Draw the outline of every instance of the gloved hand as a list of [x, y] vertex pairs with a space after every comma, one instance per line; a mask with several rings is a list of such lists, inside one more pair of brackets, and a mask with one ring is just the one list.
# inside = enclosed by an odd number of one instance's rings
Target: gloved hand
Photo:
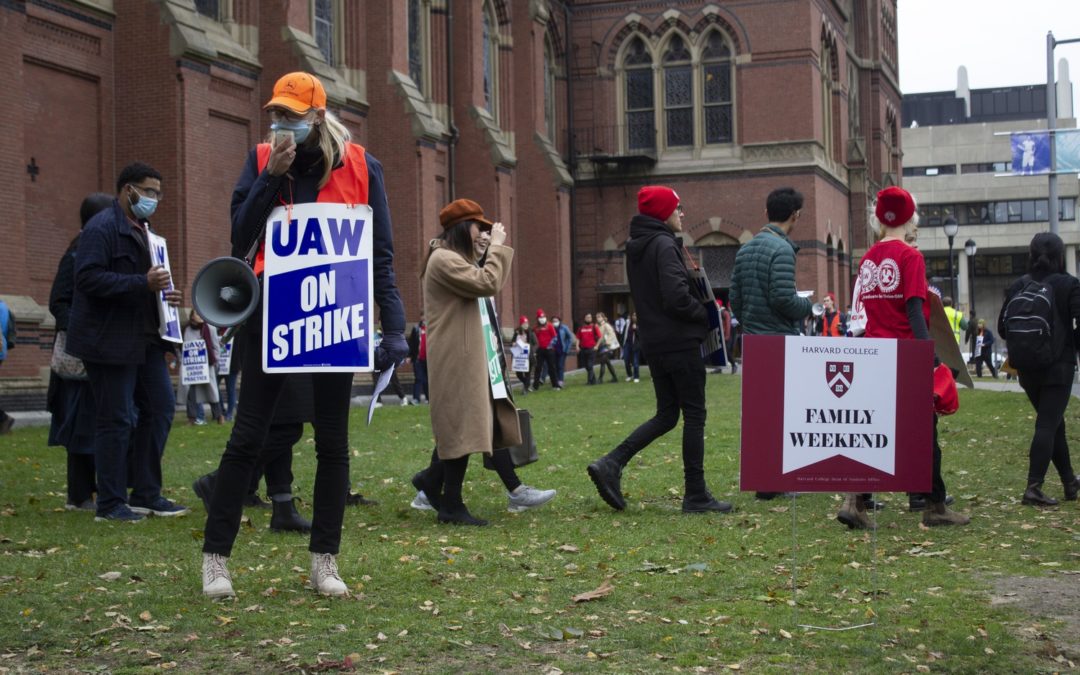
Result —
[[409, 348], [403, 332], [385, 332], [381, 341], [375, 350], [374, 365], [376, 370], [381, 371], [388, 369], [392, 365], [397, 367], [408, 356]]

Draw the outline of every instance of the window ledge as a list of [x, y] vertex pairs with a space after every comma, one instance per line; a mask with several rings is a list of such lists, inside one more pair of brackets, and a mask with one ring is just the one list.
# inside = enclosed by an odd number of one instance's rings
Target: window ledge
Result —
[[477, 127], [482, 133], [490, 148], [493, 165], [511, 168], [515, 166], [517, 162], [511, 141], [507, 134], [498, 127], [494, 119], [486, 109], [476, 106], [470, 106], [469, 112]]
[[406, 113], [410, 119], [412, 133], [415, 138], [439, 142], [446, 133], [445, 125], [438, 119], [434, 115], [431, 107], [409, 76], [392, 69], [389, 74], [389, 81], [403, 101]]
[[284, 26], [282, 30], [284, 41], [291, 44], [300, 60], [302, 69], [315, 74], [323, 84], [329, 101], [342, 105], [357, 105], [366, 109], [368, 104], [362, 82], [363, 78], [358, 76], [352, 79], [360, 81], [360, 86], [354, 88], [349, 82], [346, 72], [328, 64], [314, 39], [310, 34], [290, 26]]
[[573, 180], [566, 166], [552, 142], [545, 136], [538, 132], [534, 132], [533, 141], [540, 149], [547, 162], [547, 163], [553, 174], [555, 187], [569, 187], [573, 185]]
[[164, 0], [160, 3], [163, 22], [170, 25], [170, 54], [175, 57], [189, 55], [213, 60], [225, 59], [258, 68], [262, 66], [255, 55], [235, 40], [222, 24], [198, 13], [192, 3], [175, 0]]
[[38, 324], [47, 328], [55, 326], [55, 320], [47, 308], [39, 304], [31, 296], [17, 295], [0, 295], [0, 299], [8, 306], [18, 323], [24, 323]]

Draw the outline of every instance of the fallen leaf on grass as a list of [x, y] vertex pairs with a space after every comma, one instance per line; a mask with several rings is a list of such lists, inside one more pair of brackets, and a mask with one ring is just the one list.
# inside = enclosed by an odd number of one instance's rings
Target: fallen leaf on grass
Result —
[[558, 547], [557, 550], [572, 553], [576, 553], [580, 550], [578, 547], [571, 544], [565, 544]]
[[152, 619], [152, 614], [148, 611], [144, 611], [139, 614], [140, 621], [141, 620], [144, 622], [150, 622]]
[[112, 571], [99, 575], [99, 578], [106, 581], [113, 581], [117, 580], [122, 576], [120, 572]]
[[604, 597], [613, 592], [614, 588], [609, 579], [606, 579], [600, 586], [593, 590], [576, 595], [572, 597], [572, 601], [576, 603], [590, 601]]

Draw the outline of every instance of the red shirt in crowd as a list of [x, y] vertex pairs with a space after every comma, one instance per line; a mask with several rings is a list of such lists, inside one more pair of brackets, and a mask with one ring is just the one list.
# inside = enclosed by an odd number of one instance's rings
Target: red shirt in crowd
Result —
[[550, 346], [552, 342], [556, 337], [557, 333], [555, 329], [549, 321], [542, 326], [538, 325], [533, 329], [537, 342], [538, 348], [546, 350], [551, 348]]
[[861, 288], [861, 299], [867, 316], [866, 337], [898, 338], [914, 338], [906, 310], [906, 300], [916, 297], [923, 300], [923, 312], [929, 327], [930, 307], [928, 301], [928, 287], [926, 279], [925, 261], [921, 252], [898, 239], [879, 242], [870, 248], [864, 256], [859, 266], [859, 277]]
[[594, 349], [599, 340], [600, 336], [600, 332], [595, 324], [585, 324], [578, 329], [577, 336], [579, 343], [579, 348], [583, 350]]

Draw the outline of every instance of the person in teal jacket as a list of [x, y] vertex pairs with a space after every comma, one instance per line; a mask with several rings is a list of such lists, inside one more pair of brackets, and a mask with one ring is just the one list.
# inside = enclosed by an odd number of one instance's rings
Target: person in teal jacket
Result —
[[[795, 271], [796, 257], [799, 247], [792, 242], [788, 235], [800, 216], [804, 197], [792, 188], [779, 188], [769, 194], [766, 204], [768, 222], [754, 238], [742, 246], [736, 256], [729, 297], [732, 310], [745, 334], [799, 335], [802, 322], [813, 312], [811, 300], [798, 296], [795, 285]], [[764, 500], [774, 499], [782, 493], [756, 492], [756, 498]]]

